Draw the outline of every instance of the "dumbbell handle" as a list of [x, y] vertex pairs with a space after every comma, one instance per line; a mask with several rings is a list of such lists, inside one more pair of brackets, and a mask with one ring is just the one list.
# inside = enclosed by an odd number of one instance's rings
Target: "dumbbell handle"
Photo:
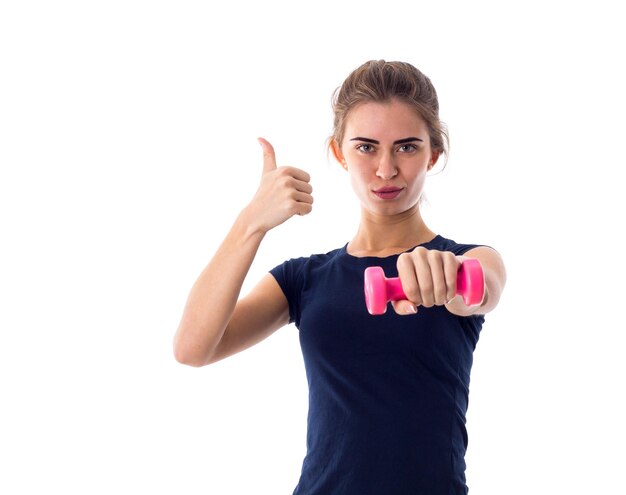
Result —
[[[384, 272], [381, 267], [370, 267], [365, 270], [364, 284], [366, 304], [369, 313], [373, 315], [382, 314], [386, 312], [388, 302], [407, 299], [399, 278], [385, 278]], [[463, 261], [457, 273], [457, 283], [456, 294], [462, 296], [467, 306], [479, 305], [483, 301], [484, 293], [484, 276], [481, 264], [478, 260], [469, 258]]]

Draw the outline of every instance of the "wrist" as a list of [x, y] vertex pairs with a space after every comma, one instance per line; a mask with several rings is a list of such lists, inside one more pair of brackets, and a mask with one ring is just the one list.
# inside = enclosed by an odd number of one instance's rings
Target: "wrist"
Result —
[[239, 214], [235, 221], [235, 227], [245, 239], [258, 238], [259, 240], [263, 238], [269, 229], [266, 229], [258, 220], [259, 216], [247, 205]]

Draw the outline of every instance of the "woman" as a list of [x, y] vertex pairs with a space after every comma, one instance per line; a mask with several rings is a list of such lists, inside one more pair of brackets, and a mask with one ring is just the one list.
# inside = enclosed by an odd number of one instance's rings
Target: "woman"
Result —
[[[192, 288], [175, 339], [175, 356], [180, 362], [195, 366], [210, 364], [252, 346], [292, 321], [298, 328], [309, 386], [307, 450], [296, 494], [466, 494], [464, 453], [468, 442], [465, 426], [472, 356], [485, 315], [496, 307], [505, 283], [505, 269], [499, 254], [489, 247], [456, 243], [429, 230], [420, 214], [420, 199], [427, 174], [446, 150], [447, 137], [438, 116], [437, 94], [429, 79], [409, 63], [370, 61], [354, 71], [336, 92], [334, 102], [335, 124], [330, 146], [333, 155], [346, 170], [361, 206], [361, 221], [356, 235], [344, 246], [328, 253], [287, 261], [267, 274], [246, 298], [238, 299], [242, 283], [265, 234], [294, 215], [308, 215], [313, 203], [309, 174], [296, 168], [276, 166], [273, 146], [260, 138], [264, 159], [262, 181], [252, 201], [243, 209], [220, 248]], [[398, 273], [407, 298], [392, 303], [394, 311], [375, 317], [366, 312], [363, 294], [363, 270], [370, 265], [381, 265], [389, 277]], [[465, 258], [479, 259], [485, 273], [485, 295], [481, 304], [470, 308], [456, 294], [456, 273]]]

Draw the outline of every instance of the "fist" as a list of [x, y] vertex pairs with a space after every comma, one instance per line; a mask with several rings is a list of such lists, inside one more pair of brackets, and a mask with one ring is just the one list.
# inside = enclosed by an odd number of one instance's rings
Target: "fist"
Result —
[[417, 247], [412, 252], [400, 254], [397, 263], [398, 274], [407, 299], [392, 302], [394, 310], [400, 315], [415, 314], [418, 306], [430, 307], [446, 305], [456, 296], [457, 280], [457, 273], [464, 257], [458, 257], [451, 252], [433, 250], [429, 250], [423, 247]]

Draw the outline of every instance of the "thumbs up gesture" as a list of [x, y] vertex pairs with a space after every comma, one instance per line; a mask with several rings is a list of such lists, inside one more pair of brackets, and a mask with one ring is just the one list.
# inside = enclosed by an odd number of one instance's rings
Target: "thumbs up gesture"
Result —
[[264, 233], [281, 224], [294, 215], [305, 215], [311, 212], [313, 200], [309, 173], [293, 167], [277, 167], [273, 146], [266, 139], [260, 138], [258, 139], [263, 151], [263, 170], [260, 185], [248, 208], [251, 217], [254, 218], [259, 230]]

